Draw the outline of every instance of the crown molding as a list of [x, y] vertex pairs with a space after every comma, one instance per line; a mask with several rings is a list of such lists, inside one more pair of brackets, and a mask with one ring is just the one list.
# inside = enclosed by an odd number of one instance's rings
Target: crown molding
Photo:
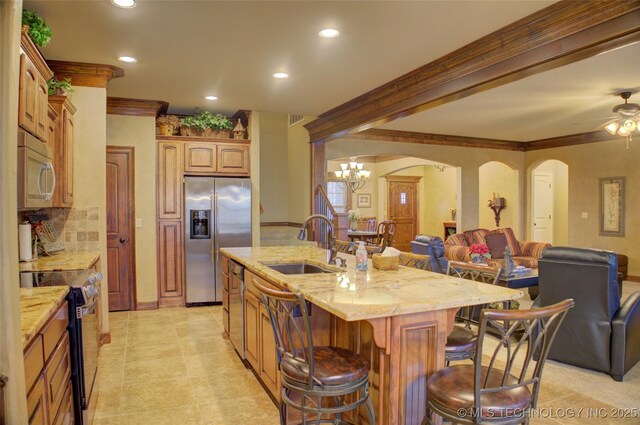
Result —
[[76, 86], [93, 87], [106, 88], [108, 83], [112, 79], [124, 76], [124, 70], [119, 67], [111, 65], [61, 61], [54, 60], [50, 60], [46, 62], [54, 73], [56, 79], [61, 80], [67, 78], [71, 79], [71, 85]]
[[545, 71], [575, 62], [632, 42], [640, 40], [640, 2], [623, 0], [597, 1], [580, 1], [564, 0], [553, 4], [389, 82], [324, 113], [317, 119], [305, 125], [312, 141], [341, 137], [366, 130], [409, 115]]
[[166, 114], [169, 104], [168, 102], [153, 100], [135, 99], [115, 97], [107, 97], [107, 114], [138, 116], [151, 116], [156, 117], [161, 114]]

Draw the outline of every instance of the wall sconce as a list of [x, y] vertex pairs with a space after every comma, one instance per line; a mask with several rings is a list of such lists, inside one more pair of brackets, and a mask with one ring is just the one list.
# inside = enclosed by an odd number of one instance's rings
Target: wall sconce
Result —
[[496, 227], [499, 227], [500, 217], [501, 212], [506, 206], [506, 202], [505, 198], [501, 197], [496, 197], [494, 193], [493, 198], [488, 200], [488, 207], [492, 209], [494, 213], [495, 217]]

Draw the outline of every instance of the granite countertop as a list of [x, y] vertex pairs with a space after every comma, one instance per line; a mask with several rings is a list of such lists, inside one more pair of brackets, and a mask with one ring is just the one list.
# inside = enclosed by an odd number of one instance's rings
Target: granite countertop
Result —
[[[521, 291], [402, 266], [398, 270], [384, 271], [374, 269], [370, 260], [367, 272], [355, 272], [355, 256], [339, 253], [340, 257], [346, 258], [348, 267], [344, 269], [326, 264], [327, 251], [316, 247], [286, 246], [284, 247], [266, 247], [222, 248], [222, 253], [245, 266], [257, 275], [282, 285], [292, 291], [302, 293], [307, 300], [347, 321], [370, 319], [439, 310], [492, 302], [517, 299], [524, 295]], [[316, 264], [336, 271], [336, 273], [295, 275], [285, 275], [268, 267], [264, 264], [301, 262]]]
[[56, 309], [63, 301], [69, 290], [69, 286], [50, 286], [48, 287], [26, 288], [20, 288], [20, 302], [22, 337], [22, 348], [26, 348]]
[[89, 268], [95, 264], [99, 258], [99, 252], [63, 252], [48, 256], [43, 256], [36, 260], [31, 262], [19, 262], [19, 272], [39, 272], [56, 271], [83, 270]]

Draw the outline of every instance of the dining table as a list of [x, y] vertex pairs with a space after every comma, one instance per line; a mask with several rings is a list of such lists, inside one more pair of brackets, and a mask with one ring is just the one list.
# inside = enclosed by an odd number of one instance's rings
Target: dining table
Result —
[[379, 236], [378, 232], [376, 231], [352, 230], [348, 230], [347, 235], [350, 241], [354, 242], [357, 241], [361, 241], [377, 243]]

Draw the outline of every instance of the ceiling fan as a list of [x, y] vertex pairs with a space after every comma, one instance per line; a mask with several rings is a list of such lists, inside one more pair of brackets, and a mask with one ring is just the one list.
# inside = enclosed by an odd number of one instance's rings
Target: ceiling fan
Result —
[[632, 91], [626, 91], [619, 94], [624, 101], [624, 103], [614, 106], [612, 110], [615, 118], [605, 123], [604, 127], [610, 134], [622, 136], [627, 138], [627, 150], [629, 147], [629, 143], [632, 139], [632, 132], [636, 131], [640, 132], [640, 105], [633, 103], [628, 103], [628, 99], [632, 96]]

